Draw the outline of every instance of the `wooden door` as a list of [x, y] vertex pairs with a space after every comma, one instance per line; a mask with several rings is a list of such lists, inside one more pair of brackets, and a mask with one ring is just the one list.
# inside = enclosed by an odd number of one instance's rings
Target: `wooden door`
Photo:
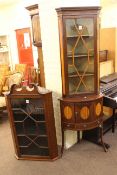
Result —
[[34, 65], [33, 56], [32, 46], [31, 35], [30, 28], [24, 28], [22, 29], [18, 29], [17, 28], [16, 33], [17, 46], [18, 50], [19, 62], [21, 64], [26, 64], [30, 66], [33, 66]]

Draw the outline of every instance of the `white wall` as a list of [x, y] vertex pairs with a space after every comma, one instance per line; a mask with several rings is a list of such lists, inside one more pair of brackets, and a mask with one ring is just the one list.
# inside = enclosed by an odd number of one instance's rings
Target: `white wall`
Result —
[[[42, 41], [43, 49], [43, 55], [44, 61], [45, 73], [46, 87], [51, 90], [52, 90], [53, 94], [54, 108], [54, 113], [56, 121], [56, 125], [57, 135], [58, 144], [61, 144], [61, 128], [60, 115], [59, 100], [58, 100], [61, 96], [62, 95], [61, 72], [60, 57], [59, 38], [58, 25], [58, 21], [57, 14], [55, 8], [66, 6], [99, 6], [101, 1], [97, 0], [98, 1], [90, 0], [89, 1], [83, 0], [71, 0], [73, 1], [67, 0], [52, 0], [48, 2], [48, 0], [39, 0], [39, 8], [41, 28]], [[76, 132], [71, 131], [67, 131], [65, 135], [65, 141], [66, 139], [65, 145], [68, 149], [72, 144], [76, 142]]]
[[9, 36], [10, 48], [11, 52], [12, 62], [15, 63], [13, 64], [18, 63], [18, 55], [16, 41], [15, 30], [18, 29], [28, 27], [32, 26], [31, 25], [30, 18], [28, 13], [26, 9], [23, 7], [21, 3], [17, 3], [19, 4], [14, 4], [13, 6], [13, 4], [9, 6], [5, 6], [4, 8], [0, 9], [0, 18], [1, 24], [0, 31], [0, 35], [5, 34], [5, 35], [8, 34]]
[[[101, 12], [101, 28], [117, 28], [117, 0], [101, 0], [102, 11]], [[114, 57], [115, 61], [115, 70], [117, 73], [117, 52], [116, 54], [117, 48], [117, 44], [116, 44], [115, 43], [115, 48], [112, 49], [115, 50], [115, 59]], [[112, 42], [116, 42], [117, 43], [117, 32], [116, 33], [115, 37], [116, 39]]]
[[117, 27], [117, 0], [101, 0], [101, 4], [102, 8], [101, 13], [101, 28], [106, 28]]

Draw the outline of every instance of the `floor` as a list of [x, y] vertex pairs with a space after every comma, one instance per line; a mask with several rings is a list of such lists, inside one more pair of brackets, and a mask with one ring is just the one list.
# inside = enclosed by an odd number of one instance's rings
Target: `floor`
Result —
[[7, 117], [3, 119], [0, 118], [0, 175], [117, 175], [117, 128], [114, 134], [113, 135], [110, 131], [104, 136], [104, 140], [112, 146], [106, 154], [101, 147], [87, 141], [81, 141], [81, 143], [75, 145], [69, 149], [64, 151], [63, 157], [51, 162], [49, 161], [35, 161], [21, 160], [17, 160], [14, 155], [14, 150], [8, 118]]

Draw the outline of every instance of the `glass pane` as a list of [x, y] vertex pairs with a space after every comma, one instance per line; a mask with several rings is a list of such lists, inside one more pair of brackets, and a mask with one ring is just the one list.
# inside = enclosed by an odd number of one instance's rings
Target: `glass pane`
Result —
[[41, 155], [48, 156], [49, 156], [48, 140], [48, 136], [47, 134], [45, 117], [44, 104], [43, 99], [39, 98], [41, 99], [23, 98], [25, 99], [11, 99], [11, 103], [13, 115], [15, 126], [16, 133], [18, 141], [19, 148], [22, 155], [36, 155], [43, 156]]
[[72, 94], [77, 93], [75, 94], [81, 93], [85, 93], [94, 92], [94, 35], [93, 18], [75, 18], [73, 19], [66, 19], [66, 29], [67, 49], [68, 68], [69, 88], [69, 93]]

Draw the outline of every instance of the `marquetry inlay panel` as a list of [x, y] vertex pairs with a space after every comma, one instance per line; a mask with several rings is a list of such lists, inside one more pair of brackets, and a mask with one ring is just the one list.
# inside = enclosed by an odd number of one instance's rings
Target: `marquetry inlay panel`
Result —
[[99, 103], [97, 103], [95, 110], [96, 115], [99, 116], [101, 113], [101, 104]]
[[67, 106], [64, 108], [64, 115], [66, 119], [71, 119], [72, 117], [72, 111], [71, 107]]
[[88, 119], [89, 115], [90, 111], [89, 113], [89, 108], [86, 106], [85, 106], [81, 108], [80, 113], [80, 117], [84, 120]]

